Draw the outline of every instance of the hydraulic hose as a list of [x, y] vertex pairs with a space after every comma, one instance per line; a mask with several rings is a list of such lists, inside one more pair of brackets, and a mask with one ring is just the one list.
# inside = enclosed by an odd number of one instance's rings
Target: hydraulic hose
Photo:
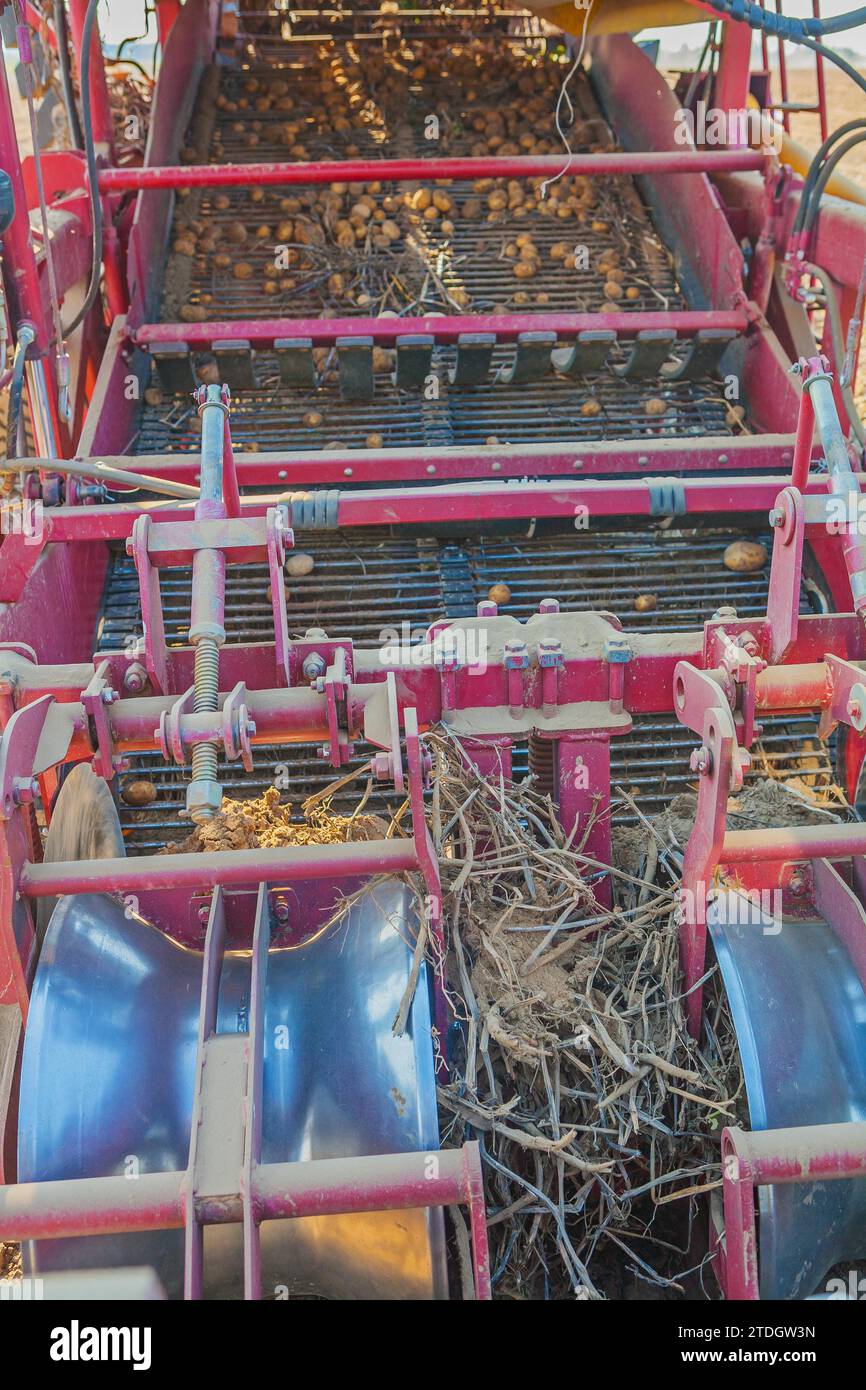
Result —
[[836, 142], [855, 131], [866, 131], [866, 118], [858, 118], [845, 123], [827, 137], [813, 158], [805, 178], [800, 202], [792, 229], [793, 233], [799, 231], [803, 227], [814, 187]]
[[70, 138], [73, 148], [80, 151], [83, 147], [82, 131], [75, 99], [70, 68], [68, 44], [68, 32], [66, 18], [65, 0], [56, 0], [54, 14], [62, 93], [69, 126]]
[[62, 328], [64, 337], [68, 337], [88, 315], [98, 297], [101, 277], [103, 221], [93, 131], [90, 88], [91, 46], [99, 0], [89, 0], [88, 7], [82, 33], [82, 46], [80, 66], [80, 91], [84, 137], [84, 146], [87, 163], [93, 233], [92, 240], [92, 262], [90, 282], [84, 302], [73, 320]]
[[25, 364], [27, 351], [35, 339], [35, 330], [31, 324], [25, 322], [18, 327], [16, 338], [16, 346], [13, 359], [7, 420], [7, 456], [10, 460], [18, 457], [18, 437], [23, 396]]

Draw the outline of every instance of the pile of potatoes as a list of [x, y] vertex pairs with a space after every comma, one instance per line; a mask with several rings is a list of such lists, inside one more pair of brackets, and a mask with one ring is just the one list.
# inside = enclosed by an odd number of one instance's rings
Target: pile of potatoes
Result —
[[[199, 288], [180, 309], [181, 319], [194, 322], [210, 317], [222, 283], [249, 282], [252, 293], [285, 300], [301, 286], [319, 299], [324, 314], [379, 310], [392, 254], [403, 253], [408, 239], [433, 249], [453, 243], [463, 225], [482, 223], [502, 231], [501, 257], [512, 263], [510, 305], [548, 304], [551, 295], [530, 285], [553, 263], [576, 270], [575, 245], [591, 231], [596, 239], [613, 233], [596, 181], [571, 176], [548, 185], [543, 197], [541, 179], [478, 178], [468, 191], [438, 180], [387, 187], [378, 181], [310, 187], [219, 190], [194, 201], [186, 215], [181, 201], [173, 245], [175, 256], [189, 258]], [[321, 143], [312, 148], [312, 136], [328, 136], [328, 157], [353, 158], [380, 150], [393, 156], [411, 152], [410, 104], [421, 114], [429, 102], [441, 115], [440, 140], [430, 153], [444, 154], [455, 141], [469, 155], [551, 154], [563, 148], [554, 127], [554, 108], [565, 69], [558, 63], [533, 61], [498, 40], [398, 42], [395, 51], [365, 50], [319, 48], [317, 64], [300, 70], [251, 72], [215, 100], [222, 113], [207, 159], [232, 159], [238, 141], [254, 153], [259, 143], [282, 145], [287, 159], [302, 161], [321, 156]], [[641, 299], [620, 253], [612, 244], [597, 256], [592, 269], [600, 282], [602, 312], [617, 312]], [[563, 224], [563, 238], [550, 246], [531, 227], [539, 216]], [[569, 136], [573, 149], [592, 144], [595, 125], [579, 116]], [[472, 297], [462, 285], [447, 287], [452, 308], [470, 309]], [[423, 266], [409, 258], [409, 276], [423, 276]], [[578, 112], [581, 106], [579, 81], [571, 86]], [[414, 293], [404, 273], [399, 292]], [[182, 157], [194, 162], [197, 151], [187, 147]]]

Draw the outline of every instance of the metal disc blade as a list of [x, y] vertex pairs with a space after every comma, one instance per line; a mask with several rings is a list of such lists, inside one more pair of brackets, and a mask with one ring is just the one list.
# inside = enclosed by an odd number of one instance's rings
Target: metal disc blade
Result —
[[[740, 893], [724, 892], [708, 909], [707, 918], [731, 1008], [744, 1072], [752, 1129], [761, 1130], [866, 1120], [866, 995], [845, 948], [826, 921], [800, 922], [763, 917]], [[835, 1263], [866, 1257], [866, 1184], [860, 1180], [759, 1188], [759, 1260], [760, 1290], [762, 1299], [800, 1299], [812, 1295]]]
[[[49, 927], [34, 986], [22, 1071], [19, 1143], [20, 1181], [186, 1169], [194, 1079], [202, 955], [175, 944], [145, 920], [125, 915], [122, 904], [100, 894], [62, 898]], [[392, 1023], [410, 975], [412, 924], [411, 894], [402, 884], [375, 885], [335, 926], [298, 948], [270, 951], [265, 1012], [263, 1162], [271, 1162], [439, 1148], [427, 980], [422, 973], [405, 1037], [394, 1037]], [[446, 1290], [442, 1211], [405, 1211], [270, 1222], [262, 1226], [263, 1296], [418, 1298], [442, 1296]], [[154, 1267], [170, 1297], [182, 1288], [182, 1232], [38, 1242], [29, 1255], [38, 1270], [145, 1264]], [[227, 1298], [241, 1294], [240, 1227], [206, 1229], [206, 1294]], [[250, 955], [233, 951], [225, 956], [220, 988], [219, 1031], [247, 1031]]]

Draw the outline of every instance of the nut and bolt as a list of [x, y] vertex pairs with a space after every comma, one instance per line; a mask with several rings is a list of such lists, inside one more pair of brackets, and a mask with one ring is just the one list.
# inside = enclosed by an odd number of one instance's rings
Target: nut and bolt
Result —
[[129, 694], [138, 694], [148, 686], [149, 678], [145, 667], [137, 662], [133, 662], [127, 669], [123, 678], [123, 688]]
[[539, 614], [552, 614], [559, 613], [560, 609], [560, 603], [554, 598], [545, 598], [540, 602], [538, 610]]
[[711, 750], [704, 745], [702, 745], [698, 748], [691, 751], [689, 765], [692, 771], [701, 775], [707, 774], [711, 770], [712, 764], [712, 757]]
[[310, 653], [304, 660], [302, 666], [302, 672], [305, 679], [311, 683], [324, 676], [326, 669], [326, 663], [322, 655], [317, 653]]
[[509, 640], [504, 645], [504, 665], [507, 670], [519, 670], [526, 669], [529, 664], [529, 657], [526, 645], [522, 640]]

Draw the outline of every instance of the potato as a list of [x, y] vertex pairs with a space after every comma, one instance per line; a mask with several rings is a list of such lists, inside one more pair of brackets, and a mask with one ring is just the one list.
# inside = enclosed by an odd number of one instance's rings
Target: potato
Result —
[[498, 605], [507, 604], [511, 598], [511, 590], [507, 584], [501, 582], [492, 585], [488, 593], [488, 599]]
[[299, 552], [289, 552], [285, 561], [285, 571], [292, 577], [301, 577], [311, 574], [316, 566], [313, 556], [307, 553]]
[[238, 280], [248, 280], [252, 278], [253, 274], [253, 267], [249, 262], [239, 261], [234, 265], [233, 272], [234, 278]]
[[639, 613], [652, 612], [657, 608], [657, 595], [650, 593], [637, 595], [634, 601], [634, 610]]
[[124, 785], [120, 794], [122, 801], [128, 806], [141, 807], [149, 805], [157, 799], [158, 793], [155, 784], [147, 780], [135, 780]]
[[247, 240], [247, 230], [245, 224], [239, 221], [233, 221], [228, 226], [225, 233], [227, 240], [234, 244], [240, 245]]
[[302, 422], [305, 428], [318, 428], [323, 422], [323, 417], [320, 412], [313, 410], [304, 414]]
[[581, 415], [587, 418], [595, 417], [601, 414], [602, 407], [599, 401], [594, 398], [590, 398], [583, 403], [581, 407]]
[[650, 398], [644, 401], [644, 410], [649, 416], [659, 417], [665, 414], [669, 407], [669, 403], [660, 398]]
[[381, 433], [377, 432], [374, 432], [367, 435], [365, 442], [365, 447], [372, 449], [377, 449], [382, 447], [383, 443], [383, 437]]
[[733, 572], [752, 573], [761, 570], [767, 562], [767, 552], [764, 546], [758, 542], [742, 540], [731, 543], [725, 551], [723, 559], [725, 567]]
[[187, 304], [181, 307], [180, 314], [181, 320], [185, 322], [202, 322], [206, 319], [207, 315], [205, 308], [199, 304]]

